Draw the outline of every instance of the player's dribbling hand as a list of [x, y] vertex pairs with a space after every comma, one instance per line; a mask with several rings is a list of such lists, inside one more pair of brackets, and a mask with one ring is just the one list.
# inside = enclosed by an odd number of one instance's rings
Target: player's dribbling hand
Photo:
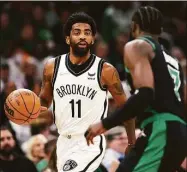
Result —
[[107, 130], [103, 127], [102, 122], [98, 122], [98, 123], [91, 125], [90, 126], [85, 133], [85, 135], [88, 147], [90, 145], [91, 144], [89, 143], [94, 144], [93, 142], [93, 138], [97, 136], [98, 135], [100, 135], [106, 131]]
[[40, 113], [44, 112], [48, 110], [47, 107], [41, 106]]
[[48, 110], [47, 107], [41, 106], [39, 115], [38, 116], [34, 121], [33, 119], [31, 123], [30, 121], [30, 124], [35, 125], [43, 123], [48, 123], [47, 119], [46, 118], [47, 115], [46, 114]]

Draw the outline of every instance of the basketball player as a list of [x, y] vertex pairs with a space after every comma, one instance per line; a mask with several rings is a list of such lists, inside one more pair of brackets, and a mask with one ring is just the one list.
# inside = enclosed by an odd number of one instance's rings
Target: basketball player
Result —
[[88, 144], [96, 136], [100, 134], [104, 131], [114, 127], [120, 124], [124, 121], [128, 120], [136, 116], [141, 122], [142, 134], [137, 140], [134, 148], [130, 152], [123, 162], [118, 167], [117, 172], [174, 172], [181, 164], [186, 154], [187, 136], [187, 131], [184, 113], [183, 90], [183, 80], [181, 68], [177, 60], [172, 57], [167, 53], [163, 51], [161, 46], [158, 42], [158, 37], [162, 30], [162, 20], [163, 20], [161, 12], [155, 8], [147, 6], [138, 9], [134, 14], [132, 18], [131, 32], [132, 36], [135, 40], [130, 41], [125, 45], [124, 52], [124, 58], [129, 77], [129, 83], [134, 91], [134, 93], [119, 111], [115, 112], [108, 117], [95, 124], [90, 126], [86, 133]]
[[[102, 119], [107, 115], [108, 104], [107, 95], [107, 91], [108, 89], [119, 106], [123, 104], [126, 98], [120, 82], [119, 76], [115, 68], [111, 65], [107, 63], [102, 59], [90, 53], [90, 48], [94, 43], [94, 39], [96, 32], [96, 26], [94, 20], [85, 13], [79, 12], [71, 15], [68, 19], [64, 27], [64, 31], [66, 39], [66, 43], [70, 46], [70, 53], [62, 55], [54, 59], [49, 59], [44, 67], [43, 78], [43, 84], [40, 95], [41, 104], [44, 106], [49, 107], [53, 100], [53, 107], [55, 122], [59, 133], [59, 137], [57, 143], [57, 167], [59, 172], [67, 171], [76, 172], [92, 172], [96, 170], [100, 164], [103, 157], [106, 145], [105, 140], [103, 135], [99, 136], [94, 139], [94, 144], [90, 148], [87, 144], [84, 134], [89, 125]], [[129, 141], [129, 147], [134, 144], [135, 140], [134, 121], [132, 120], [125, 123]]]

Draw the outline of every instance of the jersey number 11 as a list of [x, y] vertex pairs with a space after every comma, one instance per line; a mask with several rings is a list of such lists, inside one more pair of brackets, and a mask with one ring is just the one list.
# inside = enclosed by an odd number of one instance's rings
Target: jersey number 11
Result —
[[76, 117], [75, 116], [75, 104], [77, 104], [78, 108], [78, 118], [81, 118], [81, 100], [79, 100], [75, 103], [74, 99], [72, 99], [69, 103], [71, 104], [72, 112], [72, 118]]

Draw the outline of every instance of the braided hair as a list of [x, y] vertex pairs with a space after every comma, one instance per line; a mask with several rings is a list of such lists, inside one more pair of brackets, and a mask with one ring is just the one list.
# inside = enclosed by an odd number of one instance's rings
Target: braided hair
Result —
[[132, 18], [132, 21], [139, 25], [141, 30], [147, 32], [151, 34], [160, 34], [162, 30], [163, 21], [163, 17], [160, 11], [157, 9], [153, 7], [147, 6], [143, 6], [145, 7], [140, 7], [134, 14]]

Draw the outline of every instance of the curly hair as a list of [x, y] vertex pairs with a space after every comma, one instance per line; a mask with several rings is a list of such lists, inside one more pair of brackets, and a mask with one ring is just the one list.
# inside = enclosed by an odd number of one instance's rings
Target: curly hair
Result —
[[74, 13], [70, 16], [69, 17], [64, 26], [64, 36], [67, 37], [65, 36], [70, 36], [70, 32], [72, 28], [72, 25], [76, 23], [86, 23], [90, 25], [92, 32], [93, 35], [95, 36], [97, 28], [96, 30], [96, 24], [93, 18], [84, 12], [77, 12], [75, 13]]

